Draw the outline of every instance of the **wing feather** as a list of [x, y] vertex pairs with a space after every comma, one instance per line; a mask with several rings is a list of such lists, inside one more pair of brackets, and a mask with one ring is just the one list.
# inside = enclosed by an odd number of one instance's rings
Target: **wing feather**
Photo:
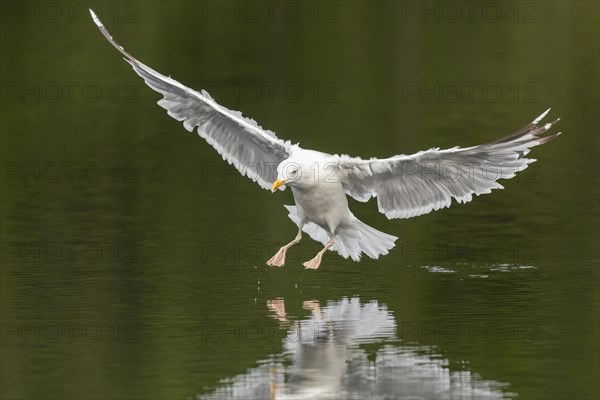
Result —
[[490, 193], [494, 189], [503, 189], [498, 179], [510, 179], [536, 160], [525, 157], [532, 147], [545, 143], [557, 137], [560, 133], [543, 136], [558, 120], [548, 123], [540, 124], [549, 109], [531, 123], [511, 135], [486, 144], [465, 148], [455, 147], [444, 150], [434, 148], [411, 155], [400, 155], [385, 159], [374, 158], [367, 160], [345, 155], [333, 156], [338, 166], [338, 175], [347, 194], [360, 201], [367, 201], [373, 197], [377, 197], [379, 211], [389, 218], [410, 218], [450, 206], [453, 197], [459, 204], [471, 201], [473, 196]]
[[142, 77], [148, 86], [164, 96], [157, 103], [167, 111], [168, 115], [177, 120], [182, 121], [185, 129], [191, 132], [197, 128], [199, 135], [215, 148], [220, 155], [243, 174], [259, 184], [263, 189], [269, 189], [277, 176], [276, 166], [289, 157], [293, 151], [299, 148], [288, 141], [280, 140], [274, 133], [259, 126], [254, 120], [242, 116], [240, 112], [230, 110], [220, 105], [205, 91], [198, 92], [169, 77], [163, 75], [137, 60], [116, 43], [94, 12], [90, 10], [93, 20], [103, 35], [124, 57], [138, 75]]

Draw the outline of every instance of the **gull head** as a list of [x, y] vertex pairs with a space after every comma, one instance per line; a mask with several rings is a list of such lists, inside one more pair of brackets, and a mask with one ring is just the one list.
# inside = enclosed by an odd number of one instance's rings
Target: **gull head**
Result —
[[277, 168], [277, 178], [271, 187], [272, 193], [280, 188], [285, 189], [285, 185], [302, 189], [311, 189], [323, 183], [338, 182], [335, 164], [329, 161], [329, 156], [323, 153], [305, 150], [302, 150], [280, 163]]
[[293, 157], [285, 160], [278, 165], [277, 170], [277, 179], [273, 184], [271, 189], [273, 193], [280, 188], [285, 191], [285, 185], [294, 186], [302, 186], [302, 182], [306, 179], [306, 170], [298, 158], [293, 158]]

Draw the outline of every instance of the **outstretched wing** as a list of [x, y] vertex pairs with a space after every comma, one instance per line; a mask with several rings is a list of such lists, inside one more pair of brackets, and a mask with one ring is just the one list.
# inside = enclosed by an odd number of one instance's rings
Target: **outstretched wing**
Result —
[[412, 155], [400, 155], [385, 159], [376, 159], [364, 160], [343, 155], [334, 157], [334, 161], [338, 166], [338, 175], [347, 194], [360, 201], [367, 201], [372, 197], [377, 197], [379, 211], [389, 218], [408, 218], [417, 216], [450, 206], [452, 197], [459, 203], [470, 202], [473, 196], [490, 193], [492, 189], [503, 189], [498, 179], [509, 179], [536, 160], [525, 157], [532, 147], [545, 143], [557, 137], [561, 133], [541, 136], [559, 120], [544, 124], [539, 124], [549, 109], [532, 122], [518, 131], [506, 137], [490, 143], [466, 148], [455, 147], [450, 149], [442, 150], [435, 148]]
[[262, 129], [254, 120], [243, 117], [240, 112], [230, 110], [216, 103], [205, 90], [198, 92], [183, 85], [177, 81], [163, 75], [142, 63], [128, 53], [114, 41], [102, 23], [92, 10], [90, 10], [93, 20], [105, 38], [121, 53], [137, 74], [143, 78], [147, 85], [164, 96], [158, 103], [172, 117], [183, 122], [184, 127], [190, 132], [197, 127], [199, 135], [212, 145], [225, 160], [236, 167], [241, 173], [256, 182], [264, 189], [270, 189], [277, 176], [276, 168], [278, 164], [289, 157], [291, 152], [298, 147], [280, 139], [271, 131]]

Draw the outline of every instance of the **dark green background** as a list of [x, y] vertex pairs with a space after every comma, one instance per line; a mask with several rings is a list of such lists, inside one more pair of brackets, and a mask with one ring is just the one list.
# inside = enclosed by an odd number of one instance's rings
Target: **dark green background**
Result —
[[[598, 206], [599, 202], [599, 3], [590, 1], [498, 2], [502, 15], [482, 14], [486, 1], [469, 17], [464, 4], [456, 2], [463, 15], [459, 18], [441, 2], [366, 2], [294, 3], [303, 13], [296, 17], [287, 4], [277, 2], [271, 18], [264, 3], [254, 3], [263, 14], [258, 20], [243, 3], [231, 3], [227, 14], [217, 2], [96, 2], [96, 8], [115, 39], [143, 62], [195, 89], [208, 88], [217, 101], [306, 148], [362, 156], [386, 156], [431, 148], [475, 145], [515, 131], [550, 106], [564, 136], [531, 152], [538, 162], [490, 196], [414, 219], [389, 221], [377, 212], [375, 203], [350, 203], [355, 214], [370, 225], [401, 238], [389, 256], [355, 263], [328, 252], [319, 271], [305, 271], [301, 266], [319, 247], [307, 237], [280, 270], [264, 265], [277, 247], [293, 238], [296, 229], [282, 205], [294, 202], [289, 191], [272, 195], [222, 163], [217, 153], [196, 135], [188, 133], [155, 104], [160, 97], [145, 86], [90, 22], [83, 3], [75, 2], [72, 12], [59, 2], [59, 17], [43, 2], [30, 2], [26, 11], [20, 3], [3, 1], [1, 28], [1, 202], [2, 398], [187, 398], [214, 391], [222, 379], [231, 378], [283, 351], [282, 340], [215, 340], [202, 336], [205, 324], [274, 324], [265, 302], [282, 296], [290, 318], [305, 318], [304, 300], [333, 301], [354, 297], [386, 305], [398, 325], [397, 348], [413, 343], [447, 359], [450, 371], [468, 370], [486, 380], [509, 383], [504, 394], [515, 393], [524, 399], [596, 399], [599, 394]], [[438, 335], [407, 335], [399, 328], [405, 323], [430, 326]], [[475, 338], [439, 334], [444, 326], [472, 326]], [[81, 326], [103, 329], [100, 338], [81, 334]], [[407, 94], [416, 85], [434, 93]], [[500, 337], [482, 334], [491, 326], [500, 330]], [[56, 324], [64, 327], [56, 341]], [[434, 14], [421, 14], [425, 5]], [[514, 336], [515, 326], [526, 333]], [[470, 98], [468, 85], [476, 85]], [[454, 98], [458, 86], [463, 96]]]

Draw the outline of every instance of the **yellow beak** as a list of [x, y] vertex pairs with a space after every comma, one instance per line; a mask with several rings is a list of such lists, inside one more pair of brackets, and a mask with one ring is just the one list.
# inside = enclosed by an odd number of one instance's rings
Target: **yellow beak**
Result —
[[271, 189], [273, 194], [280, 186], [281, 186], [285, 184], [286, 181], [281, 179], [277, 179], [273, 184]]

